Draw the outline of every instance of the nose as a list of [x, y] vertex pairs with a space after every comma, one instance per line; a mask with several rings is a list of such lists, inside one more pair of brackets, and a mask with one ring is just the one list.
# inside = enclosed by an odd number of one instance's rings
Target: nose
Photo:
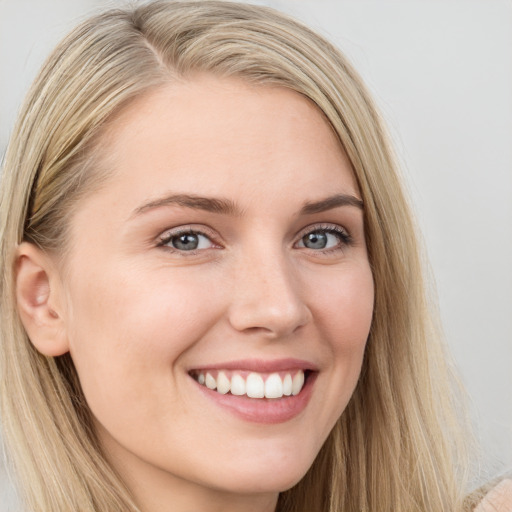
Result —
[[293, 266], [282, 254], [263, 253], [258, 256], [254, 256], [240, 263], [235, 273], [229, 310], [229, 320], [233, 328], [241, 332], [256, 332], [268, 338], [282, 338], [288, 336], [307, 324], [312, 318], [311, 311], [303, 299], [304, 290], [294, 275]]

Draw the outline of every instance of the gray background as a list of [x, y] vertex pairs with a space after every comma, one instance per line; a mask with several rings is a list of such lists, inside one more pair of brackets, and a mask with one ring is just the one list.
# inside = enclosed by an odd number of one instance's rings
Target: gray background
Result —
[[[334, 41], [352, 60], [371, 88], [390, 126], [422, 229], [436, 284], [447, 339], [472, 400], [472, 412], [482, 446], [482, 466], [490, 476], [512, 468], [512, 3], [508, 0], [316, 0], [260, 1], [295, 15]], [[14, 118], [24, 95], [39, 66], [54, 44], [83, 17], [101, 7], [117, 5], [122, 2], [91, 0], [0, 0], [0, 156], [4, 152]], [[12, 499], [9, 481], [0, 475], [0, 510], [9, 510], [4, 495]]]

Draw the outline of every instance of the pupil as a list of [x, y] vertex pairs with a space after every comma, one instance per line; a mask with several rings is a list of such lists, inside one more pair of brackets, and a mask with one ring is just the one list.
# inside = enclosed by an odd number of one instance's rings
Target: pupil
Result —
[[177, 249], [184, 250], [193, 250], [197, 248], [199, 243], [197, 235], [191, 234], [182, 234], [176, 238], [173, 242], [173, 246]]
[[309, 233], [303, 238], [303, 242], [306, 247], [313, 249], [322, 249], [326, 247], [327, 243], [327, 234], [320, 232], [316, 232], [314, 233]]

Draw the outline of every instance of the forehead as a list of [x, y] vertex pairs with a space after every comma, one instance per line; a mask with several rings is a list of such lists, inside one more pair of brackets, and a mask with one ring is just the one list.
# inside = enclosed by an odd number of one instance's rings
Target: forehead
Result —
[[190, 80], [166, 85], [135, 100], [110, 123], [103, 142], [107, 164], [119, 188], [139, 180], [149, 195], [161, 192], [155, 189], [169, 188], [178, 193], [200, 189], [200, 193], [250, 197], [256, 188], [265, 188], [289, 195], [301, 188], [303, 193], [323, 188], [328, 192], [333, 192], [333, 187], [341, 186], [340, 192], [357, 194], [357, 187], [350, 163], [325, 116], [313, 102], [296, 92], [280, 87], [251, 85], [239, 79], [200, 76]]

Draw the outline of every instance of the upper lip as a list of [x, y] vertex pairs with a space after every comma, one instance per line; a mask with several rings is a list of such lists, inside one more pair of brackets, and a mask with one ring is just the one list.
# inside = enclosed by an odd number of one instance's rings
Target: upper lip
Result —
[[301, 369], [303, 370], [318, 371], [318, 366], [309, 361], [292, 358], [286, 358], [270, 360], [256, 359], [252, 359], [235, 360], [212, 364], [197, 366], [190, 370], [242, 370], [254, 372], [266, 373]]

